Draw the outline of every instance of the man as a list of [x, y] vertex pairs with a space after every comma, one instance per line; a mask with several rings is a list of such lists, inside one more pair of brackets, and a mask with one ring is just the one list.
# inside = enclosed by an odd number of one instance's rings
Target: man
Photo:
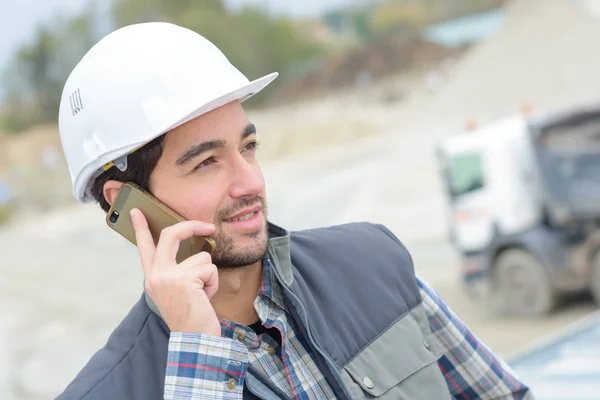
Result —
[[[257, 133], [240, 104], [274, 79], [275, 73], [250, 83], [215, 46], [196, 33], [168, 23], [147, 23], [121, 28], [97, 43], [75, 68], [64, 87], [59, 119], [61, 138], [74, 187], [74, 195], [82, 202], [98, 201], [105, 212], [117, 196], [123, 182], [135, 182], [188, 220], [164, 230], [155, 245], [143, 212], [135, 209], [131, 215], [145, 277], [145, 293], [102, 348], [59, 397], [60, 399], [322, 399], [532, 399], [531, 393], [454, 315], [423, 281], [416, 279], [408, 250], [385, 227], [371, 224], [354, 224], [290, 233], [267, 222], [265, 183], [256, 159]], [[179, 242], [192, 236], [213, 236], [217, 245], [213, 254], [199, 253], [178, 264], [175, 260]]]

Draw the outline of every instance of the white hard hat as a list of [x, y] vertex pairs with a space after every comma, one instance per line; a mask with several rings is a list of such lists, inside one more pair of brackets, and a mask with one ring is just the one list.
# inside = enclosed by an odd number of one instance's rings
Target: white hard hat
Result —
[[214, 109], [236, 100], [243, 101], [260, 91], [277, 77], [276, 72], [251, 82], [229, 62], [225, 55], [212, 43], [197, 33], [173, 24], [155, 22], [131, 25], [117, 30], [102, 39], [85, 55], [69, 76], [62, 93], [59, 115], [59, 131], [73, 186], [73, 195], [82, 203], [93, 201], [90, 191], [93, 182], [107, 167], [114, 165], [123, 171], [127, 166], [127, 155], [168, 131]]

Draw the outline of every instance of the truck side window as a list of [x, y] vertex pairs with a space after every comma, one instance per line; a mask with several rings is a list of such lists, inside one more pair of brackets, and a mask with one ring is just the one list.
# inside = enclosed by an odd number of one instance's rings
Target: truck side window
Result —
[[452, 196], [460, 196], [477, 190], [483, 188], [485, 183], [483, 173], [482, 156], [478, 153], [467, 153], [453, 156], [449, 161], [446, 177], [449, 190]]

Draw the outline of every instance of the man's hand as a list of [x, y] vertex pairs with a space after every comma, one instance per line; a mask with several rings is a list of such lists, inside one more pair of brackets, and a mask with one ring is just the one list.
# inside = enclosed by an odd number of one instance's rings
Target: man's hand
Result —
[[215, 231], [214, 225], [196, 221], [187, 221], [176, 224], [163, 230], [157, 245], [155, 245], [145, 217], [140, 210], [134, 209], [131, 213], [132, 222], [136, 235], [136, 240], [144, 271], [146, 291], [156, 304], [164, 320], [171, 331], [193, 333], [200, 333], [221, 336], [220, 324], [210, 300], [218, 288], [218, 275], [217, 268], [212, 262], [210, 254], [203, 252], [190, 257], [178, 265], [175, 260], [181, 242], [193, 236], [209, 236]]

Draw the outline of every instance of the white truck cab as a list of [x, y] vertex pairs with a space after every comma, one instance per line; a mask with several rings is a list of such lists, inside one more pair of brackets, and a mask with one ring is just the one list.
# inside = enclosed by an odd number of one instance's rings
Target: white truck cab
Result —
[[439, 159], [445, 179], [447, 194], [450, 200], [450, 224], [456, 246], [465, 252], [481, 251], [488, 247], [496, 233], [511, 234], [522, 232], [540, 223], [542, 218], [541, 204], [542, 194], [533, 157], [525, 119], [518, 116], [496, 122], [476, 131], [454, 136], [442, 142], [439, 147]]
[[[475, 130], [458, 134], [447, 138], [438, 144], [437, 153], [441, 175], [447, 197], [448, 222], [452, 243], [463, 259], [462, 274], [469, 289], [476, 283], [485, 282], [495, 306], [502, 311], [520, 315], [538, 315], [549, 313], [562, 293], [589, 289], [590, 274], [595, 270], [596, 253], [600, 246], [600, 235], [597, 222], [600, 218], [600, 202], [595, 205], [592, 195], [587, 202], [582, 196], [588, 196], [593, 171], [598, 171], [597, 192], [600, 193], [600, 151], [589, 144], [600, 138], [600, 108], [573, 110], [536, 119], [518, 115], [497, 121]], [[585, 139], [567, 149], [562, 144], [556, 145], [557, 137], [569, 144], [585, 135]], [[578, 176], [585, 176], [585, 180], [578, 180]]]

